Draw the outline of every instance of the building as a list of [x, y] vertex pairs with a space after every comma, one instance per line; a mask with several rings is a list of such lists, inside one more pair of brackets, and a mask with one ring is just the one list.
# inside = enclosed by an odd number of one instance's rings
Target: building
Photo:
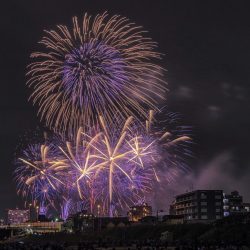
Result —
[[98, 217], [94, 218], [94, 230], [96, 231], [100, 231], [104, 229], [121, 228], [126, 227], [130, 225], [130, 223], [128, 219], [128, 217]]
[[185, 221], [196, 222], [200, 221], [202, 222], [211, 221], [223, 218], [223, 194], [222, 190], [197, 190], [195, 191], [189, 192], [182, 194], [176, 196], [174, 201], [170, 208], [170, 215], [182, 215]]
[[163, 219], [162, 222], [168, 224], [175, 225], [180, 224], [184, 224], [184, 216], [182, 215], [166, 215], [162, 217], [164, 218]]
[[23, 222], [25, 223], [12, 224], [9, 226], [8, 227], [8, 228], [13, 229], [21, 229], [28, 233], [52, 233], [59, 232], [62, 230], [62, 226], [63, 222]]
[[84, 211], [75, 214], [69, 217], [67, 221], [69, 227], [71, 227], [74, 232], [81, 232], [96, 231], [100, 231], [103, 229], [117, 227], [124, 227], [129, 225], [128, 217], [99, 217], [101, 216], [96, 217], [92, 214], [88, 214], [87, 210], [82, 210]]
[[93, 229], [94, 225], [94, 215], [87, 212], [87, 210], [83, 210], [82, 212], [79, 212], [73, 215], [72, 216], [73, 226], [73, 230], [77, 232], [81, 232], [90, 230], [88, 229]]
[[18, 224], [23, 223], [29, 221], [30, 217], [30, 213], [28, 209], [23, 210], [17, 209], [9, 209], [8, 211], [7, 218], [8, 224]]
[[137, 222], [143, 218], [147, 216], [151, 216], [152, 214], [152, 207], [147, 204], [148, 203], [143, 203], [142, 205], [138, 205], [130, 207], [128, 214], [129, 221]]
[[224, 194], [223, 201], [224, 216], [228, 216], [233, 214], [242, 213], [243, 211], [243, 198], [239, 193], [238, 191], [234, 191], [230, 193], [232, 194]]
[[250, 212], [250, 203], [243, 203], [243, 211], [246, 212]]
[[164, 216], [169, 215], [169, 212], [168, 211], [160, 210], [156, 210], [155, 216], [156, 214], [157, 221], [163, 221]]
[[142, 224], [154, 224], [158, 223], [158, 218], [155, 216], [146, 216], [142, 218], [141, 217], [140, 222]]

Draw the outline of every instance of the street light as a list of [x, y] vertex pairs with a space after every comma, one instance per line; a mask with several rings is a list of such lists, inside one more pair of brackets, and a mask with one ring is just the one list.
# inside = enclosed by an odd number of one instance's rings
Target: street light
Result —
[[31, 221], [31, 209], [32, 203], [30, 203], [29, 206], [29, 221]]
[[38, 217], [39, 213], [38, 215], [39, 211], [39, 206], [36, 206], [36, 210], [37, 220], [38, 222]]
[[100, 207], [101, 207], [99, 203], [97, 206], [98, 212], [97, 210], [98, 214], [98, 229], [100, 232], [101, 228], [101, 224], [100, 211]]
[[100, 214], [100, 205], [98, 203], [97, 207], [98, 211], [97, 210], [98, 216], [99, 218]]

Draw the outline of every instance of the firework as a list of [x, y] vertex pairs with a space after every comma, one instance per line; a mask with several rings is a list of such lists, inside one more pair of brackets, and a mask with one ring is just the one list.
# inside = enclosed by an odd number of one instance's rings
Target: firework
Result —
[[154, 112], [150, 111], [144, 127], [130, 116], [123, 124], [120, 119], [116, 119], [110, 124], [106, 124], [103, 117], [99, 117], [101, 126], [87, 133], [81, 128], [79, 129], [76, 138], [71, 142], [67, 142], [65, 146], [60, 148], [66, 158], [65, 164], [68, 164], [70, 183], [75, 183], [75, 188], [79, 196], [85, 203], [93, 214], [98, 205], [102, 212], [111, 216], [119, 213], [139, 200], [145, 200], [145, 195], [151, 192], [155, 182], [169, 181], [182, 169], [186, 169], [185, 158], [178, 155], [188, 155], [188, 145], [191, 139], [188, 135], [190, 129], [180, 126], [175, 126], [178, 124], [176, 115], [168, 113], [164, 122], [168, 125], [163, 130], [159, 130], [154, 116]]
[[67, 217], [71, 210], [75, 209], [75, 204], [80, 203], [92, 213], [117, 215], [132, 205], [146, 199], [146, 196], [152, 194], [157, 182], [163, 185], [165, 181], [169, 182], [181, 171], [187, 169], [186, 157], [190, 157], [189, 144], [190, 140], [190, 127], [179, 126], [178, 115], [171, 113], [166, 113], [163, 119], [165, 126], [157, 122], [157, 115], [151, 109], [144, 126], [131, 117], [123, 122], [122, 118], [116, 117], [111, 125], [106, 123], [103, 117], [99, 117], [99, 126], [93, 127], [86, 132], [81, 126], [73, 140], [65, 142], [57, 137], [53, 137], [53, 143], [46, 145], [37, 144], [29, 146], [18, 160], [19, 165], [15, 173], [18, 184], [18, 189], [24, 197], [32, 196], [32, 200], [39, 200], [41, 204], [51, 204], [60, 208], [63, 218]]
[[[151, 187], [150, 181], [154, 173], [150, 164], [143, 165], [148, 157], [147, 163], [149, 163], [152, 152], [153, 153], [151, 145], [152, 141], [149, 145], [134, 129], [133, 121], [132, 117], [128, 118], [125, 123], [114, 123], [106, 125], [103, 118], [101, 116], [100, 121], [101, 127], [93, 129], [86, 133], [80, 128], [74, 140], [70, 142], [66, 142], [64, 146], [59, 147], [64, 156], [64, 164], [67, 165], [67, 177], [64, 181], [65, 184], [63, 188], [67, 187], [63, 192], [64, 198], [69, 186], [67, 184], [71, 185], [69, 189], [74, 190], [92, 213], [99, 207], [103, 214], [109, 213], [110, 217], [122, 211], [123, 207], [128, 207], [138, 200], [142, 198], [145, 192], [149, 191]], [[72, 194], [66, 196], [72, 198]]]
[[81, 199], [88, 203], [91, 212], [93, 212], [93, 207], [95, 203], [96, 199], [94, 197], [95, 191], [94, 193], [93, 183], [95, 183], [95, 177], [97, 172], [100, 171], [101, 167], [97, 162], [97, 160], [92, 160], [95, 156], [93, 150], [89, 147], [98, 140], [101, 134], [98, 133], [92, 137], [90, 135], [84, 134], [82, 128], [79, 128], [76, 138], [71, 142], [66, 142], [65, 146], [59, 147], [65, 158], [65, 162], [68, 167], [68, 178], [66, 179], [67, 185], [65, 191], [69, 190], [73, 191], [71, 195], [68, 195], [68, 197], [72, 196], [75, 190]]
[[62, 218], [65, 222], [66, 220], [70, 214], [72, 214], [76, 213], [75, 207], [75, 203], [72, 199], [68, 198], [68, 199], [63, 198], [61, 203], [60, 204], [60, 214], [61, 220]]
[[[98, 140], [96, 144], [92, 144], [91, 146], [96, 152], [94, 159], [100, 160], [99, 165], [104, 169], [99, 174], [101, 180], [105, 180], [106, 184], [102, 186], [101, 191], [102, 203], [104, 210], [108, 210], [110, 217], [120, 212], [123, 207], [128, 207], [135, 203], [139, 199], [151, 188], [153, 171], [152, 170], [152, 162], [149, 162], [153, 155], [153, 151], [150, 147], [152, 143], [145, 142], [134, 128], [133, 118], [129, 117], [124, 124], [117, 122], [121, 126], [113, 127], [115, 125], [107, 126], [101, 116], [100, 118], [101, 129], [103, 136], [102, 140]], [[148, 162], [147, 166], [143, 166], [144, 158], [148, 158]]]
[[18, 158], [17, 162], [18, 166], [15, 171], [15, 178], [17, 182], [18, 193], [27, 199], [39, 203], [41, 207], [45, 208], [49, 205], [54, 205], [54, 201], [60, 186], [64, 185], [62, 181], [62, 177], [66, 173], [61, 171], [64, 167], [62, 166], [65, 164], [56, 157], [55, 150], [54, 146], [50, 145], [38, 144], [30, 144], [23, 152], [22, 157]]
[[73, 18], [73, 29], [59, 24], [56, 30], [47, 31], [45, 36], [40, 42], [44, 48], [44, 52], [36, 52], [31, 55], [33, 61], [29, 66], [28, 77], [29, 75], [28, 85], [32, 90], [31, 98], [33, 102], [39, 105], [38, 113], [48, 126], [58, 132], [69, 135], [74, 134], [80, 126], [92, 126], [99, 122], [100, 114], [107, 123], [112, 123], [114, 114], [121, 116], [125, 119], [130, 116], [138, 117], [138, 115], [146, 117], [147, 107], [156, 108], [156, 103], [159, 98], [164, 98], [165, 86], [163, 79], [163, 70], [159, 65], [155, 64], [162, 56], [155, 51], [156, 43], [149, 38], [143, 36], [145, 32], [126, 18], [117, 15], [110, 17], [105, 13], [93, 18], [86, 14], [80, 22], [77, 17]]
[[188, 166], [188, 159], [192, 158], [192, 153], [190, 147], [192, 143], [191, 132], [191, 127], [187, 126], [181, 125], [180, 115], [172, 112], [168, 112], [164, 109], [156, 112], [152, 110], [149, 111], [148, 118], [145, 123], [145, 133], [149, 136], [154, 138], [154, 144], [157, 148], [156, 149], [157, 153], [155, 158], [156, 166], [154, 169], [156, 179], [160, 182], [161, 181], [165, 181], [170, 182], [174, 180], [180, 173], [188, 172], [190, 168]]

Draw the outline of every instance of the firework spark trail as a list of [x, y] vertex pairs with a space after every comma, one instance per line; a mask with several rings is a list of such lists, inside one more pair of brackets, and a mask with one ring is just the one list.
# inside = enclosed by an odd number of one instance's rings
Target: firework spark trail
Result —
[[127, 119], [124, 124], [120, 123], [120, 128], [115, 128], [113, 123], [106, 126], [104, 119], [100, 116], [100, 121], [101, 127], [93, 135], [84, 133], [82, 128], [79, 129], [74, 142], [67, 142], [64, 147], [59, 147], [65, 158], [64, 163], [68, 166], [67, 169], [71, 182], [73, 177], [77, 191], [82, 200], [89, 200], [90, 211], [93, 212], [95, 204], [102, 204], [102, 212], [108, 212], [111, 216], [125, 205], [132, 204], [137, 199], [142, 196], [145, 190], [149, 189], [149, 175], [153, 173], [150, 167], [144, 169], [143, 164], [144, 158], [150, 154], [151, 145], [144, 142], [141, 136], [132, 133], [132, 117]]
[[111, 123], [115, 114], [125, 118], [133, 115], [137, 120], [137, 116], [147, 117], [147, 107], [156, 109], [156, 100], [163, 97], [167, 86], [163, 79], [163, 69], [153, 62], [161, 59], [161, 55], [155, 51], [156, 44], [149, 38], [143, 36], [144, 32], [141, 28], [130, 22], [127, 18], [116, 15], [109, 17], [106, 12], [93, 18], [85, 13], [81, 26], [77, 17], [73, 17], [73, 30], [63, 25], [58, 25], [56, 30], [47, 31], [40, 43], [45, 47], [44, 52], [36, 52], [31, 55], [33, 61], [29, 66], [27, 85], [33, 89], [30, 97], [39, 107], [38, 113], [49, 127], [62, 134], [71, 135], [81, 126], [92, 126], [97, 124], [100, 114], [107, 123]]
[[160, 111], [157, 107], [157, 101], [164, 98], [166, 87], [163, 74], [164, 69], [156, 63], [161, 59], [161, 54], [155, 51], [156, 43], [149, 38], [144, 36], [144, 31], [126, 18], [118, 15], [110, 16], [105, 12], [94, 17], [85, 14], [80, 25], [77, 17], [73, 17], [73, 27], [69, 28], [59, 24], [55, 30], [47, 31], [40, 43], [45, 51], [32, 53], [31, 57], [33, 61], [28, 67], [28, 79], [27, 84], [32, 90], [30, 97], [34, 104], [38, 105], [38, 114], [42, 120], [62, 138], [58, 140], [54, 139], [53, 146], [48, 143], [30, 145], [24, 152], [23, 156], [18, 159], [18, 166], [15, 172], [18, 190], [24, 197], [39, 200], [40, 204], [45, 204], [58, 202], [65, 219], [72, 204], [84, 203], [93, 213], [98, 206], [98, 213], [113, 215], [118, 214], [126, 207], [145, 199], [145, 194], [151, 192], [154, 187], [155, 182], [170, 181], [181, 169], [187, 169], [186, 158], [190, 156], [189, 144], [191, 140], [189, 134], [189, 128], [177, 125], [176, 116], [170, 113], [166, 113], [167, 119], [158, 124], [156, 116]]
[[17, 182], [18, 192], [24, 197], [33, 201], [37, 201], [44, 206], [47, 206], [49, 202], [53, 205], [54, 198], [57, 193], [59, 186], [63, 185], [62, 177], [66, 172], [62, 172], [64, 163], [56, 157], [55, 152], [51, 152], [53, 147], [39, 144], [35, 144], [33, 145], [29, 145], [23, 152], [23, 156], [19, 158], [17, 162], [18, 166], [15, 172], [15, 178]]
[[67, 200], [75, 203], [81, 200], [93, 214], [98, 205], [103, 214], [116, 215], [139, 200], [145, 200], [145, 195], [152, 192], [155, 182], [171, 181], [182, 168], [186, 169], [185, 158], [189, 153], [188, 146], [190, 139], [188, 129], [182, 126], [178, 127], [175, 114], [167, 113], [166, 127], [162, 130], [158, 129], [154, 112], [150, 111], [144, 127], [130, 116], [124, 123], [121, 118], [114, 119], [113, 123], [107, 125], [103, 117], [99, 117], [100, 125], [86, 132], [80, 127], [74, 140], [66, 142], [55, 139], [53, 146], [36, 144], [28, 147], [18, 161], [19, 165], [15, 172], [19, 192], [23, 192], [23, 196], [27, 197], [34, 193], [36, 199], [43, 203], [53, 203], [58, 202], [62, 212], [67, 213]]
[[69, 216], [70, 215], [72, 215], [77, 212], [75, 207], [75, 203], [73, 199], [69, 198], [67, 198], [63, 197], [62, 201], [60, 203], [60, 212], [61, 216], [60, 214], [61, 220], [62, 218], [65, 222], [66, 220]]
[[[186, 160], [192, 158], [192, 154], [190, 150], [190, 145], [192, 144], [191, 131], [190, 126], [180, 126], [180, 119], [179, 115], [175, 113], [167, 112], [163, 109], [157, 112], [150, 110], [148, 117], [145, 124], [146, 132], [149, 135], [155, 138], [155, 145], [157, 145], [157, 156], [155, 160], [157, 163], [158, 168], [154, 168], [156, 178], [158, 181], [165, 180], [169, 182], [173, 181], [176, 175], [180, 174], [180, 172], [185, 172], [190, 171]], [[160, 174], [164, 176], [164, 178], [159, 178]], [[157, 120], [157, 116], [161, 116], [161, 118]]]

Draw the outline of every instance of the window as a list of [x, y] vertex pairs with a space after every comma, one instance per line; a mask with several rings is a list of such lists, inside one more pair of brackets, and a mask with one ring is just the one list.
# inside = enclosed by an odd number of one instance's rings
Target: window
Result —
[[202, 214], [201, 219], [208, 219], [207, 216], [208, 215], [203, 215]]
[[207, 197], [206, 193], [201, 193], [201, 199], [206, 199]]
[[221, 209], [220, 208], [216, 208], [216, 212], [221, 212]]
[[224, 199], [223, 202], [225, 205], [229, 203], [228, 199]]
[[217, 206], [220, 206], [221, 204], [221, 202], [215, 202], [216, 207]]
[[207, 212], [207, 208], [201, 208], [201, 212], [204, 213], [202, 212]]
[[221, 219], [221, 216], [220, 215], [216, 215], [216, 219]]
[[206, 206], [207, 204], [207, 202], [201, 202], [201, 206]]

